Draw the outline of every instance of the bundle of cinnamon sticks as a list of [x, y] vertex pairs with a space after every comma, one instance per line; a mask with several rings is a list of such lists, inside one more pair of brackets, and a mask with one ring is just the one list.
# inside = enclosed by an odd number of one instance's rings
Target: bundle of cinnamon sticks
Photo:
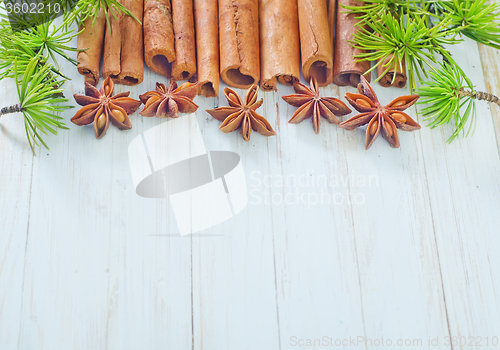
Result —
[[100, 78], [99, 69], [102, 54], [102, 74], [104, 78], [110, 77], [117, 83], [129, 85], [140, 84], [143, 80], [143, 38], [141, 21], [143, 17], [143, 0], [119, 0], [136, 18], [118, 13], [113, 13], [111, 9], [108, 10], [109, 23], [106, 22], [106, 15], [102, 9], [93, 24], [93, 17], [86, 18], [80, 29], [85, 29], [79, 34], [77, 48], [85, 51], [78, 52], [78, 71], [84, 76], [86, 81], [96, 86]]
[[[144, 74], [144, 61], [153, 72], [179, 80], [197, 80], [199, 84], [199, 93], [206, 97], [217, 96], [219, 91], [219, 77], [229, 86], [243, 88], [259, 83], [264, 91], [276, 91], [278, 83], [290, 85], [300, 80], [300, 70], [305, 80], [315, 77], [320, 87], [330, 84], [358, 86], [361, 74], [370, 80], [370, 74], [365, 74], [370, 67], [368, 62], [356, 62], [355, 56], [361, 53], [349, 43], [358, 28], [356, 18], [342, 6], [360, 6], [360, 1], [353, 0], [119, 0], [136, 18], [108, 11], [110, 22], [106, 24], [105, 14], [102, 10], [93, 24], [90, 18], [81, 25], [85, 30], [78, 36], [78, 49], [85, 50], [78, 53], [78, 70], [90, 84], [96, 85], [100, 76], [99, 68], [102, 55], [102, 77], [110, 77], [117, 83], [130, 85], [141, 84]], [[380, 82], [389, 86], [393, 81], [402, 88], [406, 80], [405, 72], [388, 72]]]

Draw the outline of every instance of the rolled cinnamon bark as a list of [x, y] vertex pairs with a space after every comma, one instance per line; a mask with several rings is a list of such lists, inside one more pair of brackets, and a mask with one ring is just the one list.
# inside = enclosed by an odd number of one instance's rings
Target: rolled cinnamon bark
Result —
[[80, 74], [85, 76], [85, 81], [95, 86], [99, 80], [99, 73], [100, 63], [103, 46], [106, 20], [104, 10], [100, 10], [94, 23], [92, 17], [87, 18], [83, 23], [79, 30], [85, 29], [78, 35], [77, 42], [77, 48], [80, 50], [85, 49], [87, 50], [78, 52], [77, 57], [78, 63], [77, 68]]
[[123, 27], [121, 28], [122, 32], [121, 71], [118, 77], [119, 82], [126, 85], [135, 85], [140, 84], [143, 80], [144, 61], [143, 58], [143, 33], [142, 29], [143, 13], [143, 0], [123, 0], [123, 3], [141, 23], [138, 23], [132, 16], [122, 16]]
[[[116, 83], [128, 85], [135, 85], [140, 84], [143, 80], [143, 71], [144, 67], [143, 54], [143, 39], [142, 24], [137, 22], [133, 17], [121, 14], [116, 14], [116, 21], [109, 12], [111, 31], [106, 30], [106, 35], [104, 49], [103, 72], [104, 77], [110, 76]], [[120, 0], [120, 2], [136, 16], [139, 21], [143, 21], [143, 0]]]
[[[335, 24], [336, 15], [337, 1], [335, 0], [328, 0], [327, 2], [328, 14], [328, 20], [330, 32], [331, 41], [333, 42], [334, 38]], [[333, 81], [333, 68], [328, 70], [327, 85], [331, 84]]]
[[[385, 87], [394, 86], [400, 88], [405, 87], [407, 79], [406, 72], [405, 60], [403, 58], [401, 65], [398, 61], [395, 71], [393, 66], [391, 66], [388, 72], [379, 80], [379, 84]], [[377, 74], [379, 78], [387, 68], [383, 66], [392, 59], [392, 55], [389, 55], [377, 68]], [[394, 73], [396, 76], [393, 84]]]
[[[369, 61], [355, 62], [357, 60], [354, 56], [364, 52], [355, 48], [347, 41], [353, 40], [353, 36], [357, 29], [355, 26], [358, 21], [355, 14], [351, 13], [340, 5], [351, 6], [358, 6], [363, 4], [355, 0], [338, 0], [337, 9], [337, 19], [335, 35], [334, 68], [334, 77], [333, 82], [337, 85], [343, 86], [348, 85], [356, 87], [360, 81], [360, 75], [363, 75], [370, 67]], [[369, 82], [371, 79], [371, 74], [366, 74], [365, 77]]]
[[297, 0], [259, 0], [260, 45], [261, 63], [261, 86], [264, 91], [277, 91], [277, 81], [283, 84], [291, 85], [300, 79], [300, 53]]
[[144, 1], [144, 8], [143, 29], [144, 37], [144, 54], [146, 64], [156, 73], [169, 77], [171, 76], [171, 63], [176, 59], [174, 43], [174, 35], [172, 19], [172, 12], [170, 0], [155, 0], [153, 1]]
[[197, 72], [199, 88], [199, 94], [208, 97], [213, 97], [218, 96], [219, 88], [219, 44], [218, 21], [218, 13], [217, 0], [194, 0], [194, 8], [196, 32], [197, 66]]
[[260, 78], [259, 33], [258, 0], [219, 0], [219, 18], [220, 62], [221, 76], [224, 82], [230, 86], [238, 88], [248, 88], [253, 84], [259, 82]]
[[196, 65], [195, 38], [193, 12], [193, 4], [192, 0], [172, 0], [172, 8], [173, 26], [175, 37], [175, 50], [176, 58], [172, 65], [172, 77], [176, 80], [185, 80], [191, 78], [196, 72]]
[[319, 86], [326, 86], [328, 83], [328, 77], [333, 66], [333, 45], [331, 37], [328, 19], [327, 4], [326, 0], [298, 0], [298, 11], [300, 35], [300, 39], [302, 63], [302, 71], [305, 79], [309, 80], [311, 76], [315, 77]]
[[116, 82], [121, 69], [121, 60], [122, 40], [121, 23], [123, 15], [121, 12], [117, 13], [113, 17], [111, 10], [108, 11], [109, 22], [106, 27], [105, 33], [104, 48], [103, 61], [102, 74], [104, 78], [111, 77]]

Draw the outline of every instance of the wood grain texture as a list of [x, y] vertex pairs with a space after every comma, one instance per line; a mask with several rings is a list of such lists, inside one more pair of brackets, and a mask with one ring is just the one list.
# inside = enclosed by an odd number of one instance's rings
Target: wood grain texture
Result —
[[[297, 338], [319, 338], [326, 336], [336, 339], [347, 339], [351, 336], [364, 336], [363, 309], [359, 285], [359, 268], [356, 251], [355, 232], [353, 225], [352, 208], [347, 202], [351, 200], [350, 189], [343, 181], [348, 169], [344, 155], [343, 130], [322, 120], [323, 124], [319, 135], [315, 135], [311, 120], [306, 120], [298, 125], [289, 124], [288, 119], [296, 109], [284, 103], [280, 96], [292, 94], [292, 87], [269, 96], [265, 106], [268, 116], [275, 114], [278, 122], [276, 130], [279, 137], [273, 140], [273, 146], [270, 150], [271, 157], [272, 183], [262, 176], [261, 181], [273, 185], [266, 187], [273, 217], [277, 296], [279, 305], [280, 335], [282, 349], [291, 349]], [[334, 86], [321, 90], [322, 95], [339, 96]], [[281, 179], [285, 184], [279, 187]]]
[[[373, 145], [376, 150], [364, 152], [365, 130], [356, 129], [348, 137], [354, 138], [358, 141], [345, 146], [345, 156], [349, 177], [355, 179], [349, 183], [353, 200], [352, 210], [360, 275], [360, 286], [366, 335], [370, 339], [384, 338], [393, 340], [400, 339], [423, 339], [427, 341], [428, 337], [438, 337], [442, 339], [448, 335], [445, 300], [441, 285], [440, 267], [433, 229], [432, 213], [429, 207], [429, 194], [427, 188], [427, 177], [419, 131], [414, 133], [398, 131], [401, 147], [393, 152], [388, 153], [389, 145], [384, 139], [378, 138]], [[400, 95], [398, 89], [387, 89], [375, 84], [374, 89], [378, 95], [381, 104], [385, 105]], [[415, 108], [408, 111], [412, 118], [416, 119]], [[414, 344], [400, 348], [411, 349], [415, 348]], [[348, 89], [340, 88], [343, 95]], [[441, 344], [442, 349], [450, 348]], [[368, 348], [380, 348], [373, 346]]]
[[[26, 250], [26, 242], [28, 238], [33, 161], [33, 155], [26, 139], [23, 118], [20, 113], [3, 115], [0, 119], [0, 204], [1, 211], [0, 219], [0, 344], [7, 349], [16, 349], [19, 339], [19, 325], [21, 321], [23, 288], [25, 282], [24, 277]], [[3, 91], [2, 104], [11, 105], [17, 102], [17, 94], [14, 81], [1, 81]]]
[[[450, 331], [452, 336], [472, 336], [485, 338], [495, 336], [500, 328], [500, 315], [498, 311], [500, 260], [496, 252], [500, 244], [498, 233], [500, 219], [497, 214], [500, 209], [499, 195], [500, 187], [498, 176], [500, 163], [495, 137], [495, 131], [489, 104], [480, 101], [476, 103], [478, 119], [474, 136], [465, 140], [461, 139], [448, 145], [442, 141], [448, 138], [452, 131], [450, 126], [437, 131], [421, 133], [423, 149], [426, 155], [425, 164], [428, 180], [431, 207], [433, 215], [433, 222], [439, 253]], [[477, 44], [467, 39], [464, 45], [455, 46], [452, 51], [453, 56], [472, 80], [477, 90], [484, 91], [486, 87], [484, 81]], [[474, 349], [480, 349], [486, 345], [483, 339], [483, 345], [468, 347]]]
[[[490, 47], [479, 44], [479, 49], [485, 83], [486, 91], [496, 96], [500, 96], [500, 51]], [[490, 108], [493, 119], [496, 138], [498, 146], [500, 150], [500, 107], [491, 103]]]
[[[133, 128], [127, 132], [111, 127], [104, 138], [96, 141], [92, 127], [75, 127], [47, 139], [51, 150], [40, 149], [34, 158], [25, 141], [21, 116], [12, 114], [0, 118], [0, 329], [0, 349], [177, 349], [320, 349], [329, 347], [293, 345], [301, 339], [366, 337], [370, 339], [422, 339], [424, 349], [429, 338], [440, 338], [440, 349], [486, 349], [485, 337], [500, 336], [499, 277], [500, 162], [492, 112], [487, 103], [478, 103], [478, 118], [475, 136], [446, 144], [453, 126], [400, 134], [401, 149], [393, 149], [380, 137], [368, 151], [364, 151], [364, 130], [345, 131], [322, 120], [320, 135], [315, 135], [309, 119], [298, 125], [287, 124], [295, 108], [284, 103], [280, 96], [292, 94], [292, 87], [279, 86], [277, 92], [262, 93], [264, 104], [259, 110], [278, 133], [268, 139], [256, 133], [245, 143], [238, 132], [225, 134], [204, 110], [227, 104], [224, 98], [196, 98], [198, 120], [207, 150], [225, 150], [239, 153], [247, 178], [249, 205], [231, 220], [193, 235], [181, 238], [169, 200], [137, 197], [130, 175], [127, 152], [130, 141], [144, 131], [168, 121], [131, 115]], [[483, 67], [476, 44], [467, 40], [452, 52], [479, 90], [498, 88], [497, 78], [490, 75], [483, 81], [483, 72], [498, 72], [497, 53], [483, 50]], [[165, 83], [167, 79], [146, 69], [142, 85], [130, 87], [116, 85], [116, 93], [131, 90], [132, 97], [153, 89], [156, 81]], [[72, 79], [67, 85], [67, 96], [83, 92], [83, 80], [74, 67], [62, 62], [63, 72]], [[446, 336], [483, 337], [482, 346], [445, 346]], [[2, 81], [1, 106], [17, 99], [11, 82]], [[374, 87], [382, 103], [408, 90]], [[322, 96], [340, 96], [355, 89], [331, 86], [321, 89]], [[338, 347], [348, 349], [384, 349], [376, 344]], [[75, 110], [63, 115], [68, 123]], [[425, 125], [412, 109], [409, 113]], [[397, 348], [415, 349], [411, 344]]]
[[[485, 45], [479, 44], [479, 51], [482, 64], [484, 81], [485, 83], [486, 91], [497, 96], [500, 96], [500, 51]], [[491, 112], [493, 119], [495, 133], [498, 147], [500, 151], [500, 107], [493, 104], [491, 107]], [[493, 0], [490, 2], [500, 2], [500, 0]]]
[[[279, 348], [278, 325], [273, 257], [273, 230], [271, 214], [267, 206], [249, 205], [246, 209], [231, 220], [193, 236], [193, 309], [194, 349], [227, 349], [246, 348], [250, 349]], [[270, 154], [261, 150], [267, 150], [272, 140], [253, 131], [250, 142], [245, 142], [238, 131], [225, 135], [218, 129], [221, 123], [210, 116], [205, 109], [229, 105], [222, 92], [218, 98], [195, 100], [201, 104], [197, 114], [207, 150], [221, 150], [232, 151], [240, 154], [247, 178], [247, 187], [251, 191], [249, 176], [254, 170], [269, 174], [269, 162]], [[235, 89], [243, 99], [245, 90]], [[258, 99], [267, 95], [260, 90]], [[274, 117], [268, 120], [274, 126]], [[210, 135], [224, 135], [220, 137], [210, 137]], [[233, 234], [236, 227], [239, 234]], [[222, 83], [221, 92], [226, 85]], [[262, 107], [256, 112], [262, 112]]]

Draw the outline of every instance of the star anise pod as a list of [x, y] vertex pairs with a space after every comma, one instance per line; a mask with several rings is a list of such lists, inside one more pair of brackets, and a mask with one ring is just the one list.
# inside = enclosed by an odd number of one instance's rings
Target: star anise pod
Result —
[[128, 116], [136, 111], [142, 103], [139, 101], [128, 97], [131, 92], [123, 92], [113, 96], [114, 82], [109, 77], [104, 80], [100, 90], [85, 81], [85, 95], [74, 95], [75, 102], [84, 107], [79, 110], [71, 120], [75, 125], [87, 125], [93, 122], [96, 136], [99, 139], [104, 136], [109, 126], [110, 122], [121, 130], [131, 129], [132, 125]]
[[139, 97], [145, 105], [144, 109], [139, 113], [145, 117], [153, 117], [166, 118], [168, 117], [175, 118], [179, 117], [179, 113], [194, 113], [199, 107], [192, 100], [198, 93], [198, 84], [194, 84], [187, 82], [178, 87], [176, 82], [172, 77], [168, 89], [167, 89], [165, 85], [160, 83], [156, 83], [156, 90], [147, 92]]
[[264, 136], [272, 136], [276, 134], [267, 120], [263, 117], [259, 115], [256, 111], [263, 103], [263, 99], [257, 100], [257, 96], [259, 88], [255, 83], [249, 89], [246, 94], [244, 102], [232, 88], [225, 87], [224, 92], [229, 104], [229, 107], [221, 107], [206, 111], [214, 118], [223, 122], [219, 129], [225, 133], [233, 132], [241, 126], [241, 133], [245, 141], [249, 141], [252, 130], [256, 131]]
[[368, 124], [366, 135], [366, 148], [368, 150], [380, 133], [389, 143], [391, 147], [398, 148], [399, 144], [397, 129], [405, 131], [415, 131], [422, 127], [403, 111], [415, 104], [420, 95], [402, 96], [397, 98], [385, 106], [381, 106], [373, 89], [365, 78], [361, 75], [361, 81], [358, 85], [358, 90], [361, 94], [346, 93], [345, 97], [354, 108], [361, 113], [341, 123], [340, 127], [348, 130], [352, 130], [363, 125]]
[[303, 121], [304, 119], [312, 117], [313, 128], [316, 134], [318, 134], [320, 129], [321, 117], [325, 118], [328, 122], [339, 125], [340, 121], [337, 117], [349, 114], [351, 111], [343, 102], [336, 98], [328, 97], [320, 97], [317, 82], [315, 78], [311, 76], [310, 84], [310, 88], [299, 82], [295, 82], [293, 85], [296, 94], [281, 97], [287, 102], [287, 103], [298, 108], [288, 123], [297, 124]]

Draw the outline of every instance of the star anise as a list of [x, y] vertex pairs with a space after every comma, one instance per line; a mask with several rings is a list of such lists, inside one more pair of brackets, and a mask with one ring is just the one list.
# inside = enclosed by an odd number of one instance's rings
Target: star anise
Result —
[[298, 108], [288, 123], [297, 124], [303, 121], [304, 119], [312, 117], [313, 128], [316, 134], [318, 134], [320, 129], [321, 117], [325, 118], [328, 122], [339, 125], [340, 121], [337, 117], [349, 114], [351, 111], [343, 102], [336, 98], [328, 97], [320, 97], [317, 82], [315, 78], [311, 76], [310, 84], [310, 88], [299, 82], [295, 82], [293, 85], [296, 94], [281, 97], [287, 102], [287, 103]]
[[145, 117], [153, 117], [166, 118], [168, 117], [175, 118], [179, 117], [179, 113], [194, 113], [199, 107], [192, 100], [198, 93], [198, 84], [194, 84], [187, 82], [178, 87], [176, 82], [172, 77], [168, 89], [167, 89], [165, 85], [160, 83], [156, 83], [156, 90], [147, 92], [139, 97], [145, 105], [144, 109], [139, 113]]
[[241, 133], [245, 141], [249, 141], [252, 130], [256, 131], [265, 136], [272, 136], [276, 134], [267, 120], [263, 117], [259, 115], [256, 111], [263, 103], [263, 99], [257, 100], [257, 96], [259, 88], [255, 83], [249, 89], [246, 94], [244, 103], [235, 91], [227, 87], [223, 90], [229, 105], [228, 107], [221, 107], [206, 111], [214, 118], [223, 122], [219, 129], [225, 133], [233, 132], [241, 126]]
[[372, 144], [381, 132], [383, 137], [388, 141], [391, 147], [398, 148], [399, 144], [397, 129], [405, 131], [415, 131], [422, 127], [403, 111], [415, 104], [420, 95], [402, 96], [397, 98], [385, 106], [381, 106], [373, 89], [365, 78], [361, 75], [361, 81], [358, 85], [358, 90], [361, 94], [346, 93], [345, 97], [354, 108], [361, 113], [341, 123], [340, 127], [348, 130], [352, 130], [363, 125], [368, 124], [366, 135], [366, 149], [369, 149]]
[[109, 122], [122, 130], [131, 129], [132, 125], [128, 116], [136, 111], [142, 103], [139, 101], [128, 97], [131, 92], [123, 92], [113, 96], [114, 84], [109, 77], [104, 80], [100, 90], [85, 81], [85, 95], [74, 95], [75, 102], [84, 107], [79, 110], [71, 120], [75, 125], [87, 125], [93, 122], [96, 136], [99, 139], [104, 136], [109, 126]]

